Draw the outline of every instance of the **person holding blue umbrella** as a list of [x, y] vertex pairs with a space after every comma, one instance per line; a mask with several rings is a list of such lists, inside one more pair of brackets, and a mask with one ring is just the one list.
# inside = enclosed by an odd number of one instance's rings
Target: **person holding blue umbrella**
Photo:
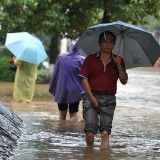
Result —
[[92, 146], [94, 143], [94, 135], [98, 133], [98, 129], [101, 134], [101, 148], [109, 148], [109, 136], [111, 133], [112, 123], [114, 112], [116, 105], [116, 98], [115, 96], [117, 88], [117, 80], [119, 79], [122, 84], [126, 84], [128, 79], [126, 71], [125, 64], [123, 60], [120, 56], [112, 54], [112, 51], [115, 45], [116, 37], [113, 33], [109, 31], [104, 31], [99, 36], [99, 43], [100, 51], [94, 54], [90, 54], [85, 60], [83, 64], [79, 75], [82, 79], [82, 83], [84, 88], [87, 93], [83, 95], [84, 107], [84, 111], [85, 129], [84, 129], [86, 136], [86, 142], [88, 146]]
[[37, 77], [37, 66], [36, 64], [28, 63], [30, 62], [21, 61], [15, 58], [14, 63], [17, 67], [14, 83], [13, 97], [14, 101], [21, 103], [27, 103], [32, 101], [34, 95], [35, 85]]
[[6, 40], [5, 44], [6, 48], [10, 50], [16, 58], [14, 61], [17, 67], [14, 84], [13, 99], [17, 102], [24, 102], [22, 103], [30, 102], [32, 101], [34, 94], [35, 85], [37, 77], [37, 66], [42, 62], [48, 57], [43, 45], [43, 44], [39, 39], [32, 35], [27, 32], [16, 32], [14, 33], [7, 33]]

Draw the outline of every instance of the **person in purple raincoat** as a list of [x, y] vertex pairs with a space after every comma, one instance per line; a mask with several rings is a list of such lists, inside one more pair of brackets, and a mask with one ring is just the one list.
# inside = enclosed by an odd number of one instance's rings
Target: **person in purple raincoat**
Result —
[[70, 120], [78, 121], [77, 113], [79, 108], [79, 103], [81, 99], [81, 97], [80, 93], [85, 91], [84, 90], [78, 75], [84, 60], [84, 57], [80, 55], [81, 51], [81, 49], [76, 45], [77, 39], [73, 41], [72, 41], [70, 46], [69, 53], [65, 53], [61, 54], [57, 57], [50, 84], [49, 91], [54, 97], [54, 101], [58, 103], [59, 115], [59, 120], [66, 120], [67, 114], [68, 107], [69, 109]]

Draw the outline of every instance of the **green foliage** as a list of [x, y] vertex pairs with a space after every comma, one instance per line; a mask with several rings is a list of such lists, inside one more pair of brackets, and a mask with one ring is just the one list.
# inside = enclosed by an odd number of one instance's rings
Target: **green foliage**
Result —
[[64, 36], [74, 38], [80, 35], [88, 27], [98, 23], [101, 23], [104, 11], [106, 10], [107, 14], [106, 16], [110, 17], [110, 22], [120, 20], [128, 23], [137, 24], [144, 24], [151, 23], [145, 18], [149, 15], [152, 16], [156, 19], [160, 18], [158, 12], [160, 9], [160, 0], [57, 0], [13, 0], [4, 0], [0, 2], [0, 13], [1, 37], [5, 39], [6, 33], [11, 32], [27, 31], [31, 33], [53, 35], [60, 36]]
[[11, 66], [12, 65], [7, 62], [10, 60], [10, 56], [9, 56], [4, 55], [0, 57], [0, 81], [4, 81], [13, 82], [14, 81], [15, 73], [15, 72], [10, 69]]
[[36, 83], [49, 83], [51, 78], [52, 73], [51, 72], [49, 69], [42, 69], [38, 70], [38, 71]]
[[146, 17], [150, 15], [151, 15], [156, 18], [160, 18], [160, 14], [159, 16], [158, 12], [160, 8], [159, 5], [160, 7], [160, 1], [158, 0], [151, 0], [153, 1], [149, 0], [148, 1], [144, 0], [131, 0], [130, 3], [129, 2], [127, 6], [124, 10], [125, 16], [123, 17], [124, 19], [124, 21], [126, 21], [130, 23], [132, 23], [136, 25], [137, 24], [142, 24], [140, 25], [145, 24], [150, 23], [150, 22], [146, 20]]
[[38, 70], [45, 69], [45, 68], [41, 62], [38, 66]]
[[[158, 20], [153, 16], [148, 16], [144, 19], [148, 22], [152, 22], [148, 24], [147, 22], [144, 26], [144, 27], [148, 29], [150, 31], [152, 31], [157, 28], [160, 28], [160, 19]], [[160, 11], [159, 14], [160, 16]]]
[[53, 35], [56, 33], [56, 34], [60, 34], [61, 33], [60, 28], [63, 32], [64, 27], [67, 23], [68, 22], [67, 18], [63, 12], [62, 7], [57, 0], [53, 0], [24, 0], [23, 1], [17, 0], [11, 1], [13, 0], [5, 0], [2, 2], [0, 2], [0, 23], [2, 27], [2, 28], [1, 32], [5, 38], [5, 34], [9, 32], [12, 32], [27, 31], [31, 33], [43, 33], [47, 34], [49, 33]]
[[7, 48], [4, 47], [0, 47], [0, 57], [3, 56], [9, 56], [11, 59], [13, 55]]

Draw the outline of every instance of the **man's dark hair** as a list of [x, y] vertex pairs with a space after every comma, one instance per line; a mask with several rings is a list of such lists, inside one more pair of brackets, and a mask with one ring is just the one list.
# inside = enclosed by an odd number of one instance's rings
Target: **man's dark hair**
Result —
[[105, 39], [104, 35], [109, 34], [107, 35], [112, 35], [114, 38], [114, 44], [116, 40], [116, 38], [115, 34], [110, 31], [104, 31], [106, 32], [102, 32], [99, 36], [99, 42], [100, 42]]

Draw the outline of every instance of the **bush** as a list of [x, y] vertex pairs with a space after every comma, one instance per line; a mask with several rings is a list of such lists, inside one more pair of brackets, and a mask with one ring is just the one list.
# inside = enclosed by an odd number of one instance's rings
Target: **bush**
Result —
[[52, 72], [48, 69], [40, 69], [42, 70], [38, 70], [36, 83], [49, 83], [51, 79]]
[[0, 46], [0, 57], [5, 56], [11, 57], [10, 58], [14, 56], [6, 47], [2, 46], [1, 48]]
[[12, 58], [10, 56], [6, 56], [6, 54], [4, 57], [4, 55], [0, 57], [0, 81], [4, 81], [13, 82], [14, 81], [15, 73], [11, 68], [12, 65], [7, 62]]

